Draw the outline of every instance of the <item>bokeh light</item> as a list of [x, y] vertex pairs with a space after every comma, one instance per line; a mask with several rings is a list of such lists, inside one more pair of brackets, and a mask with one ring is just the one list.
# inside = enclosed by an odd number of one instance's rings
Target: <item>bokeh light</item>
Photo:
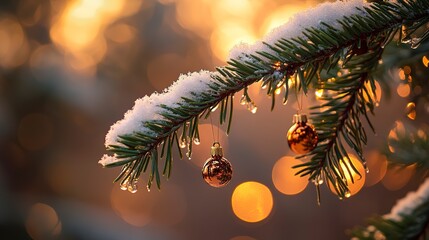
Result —
[[31, 238], [35, 240], [56, 239], [61, 232], [62, 228], [62, 225], [55, 210], [50, 206], [46, 204], [42, 203], [37, 203], [32, 205], [28, 213], [26, 218], [25, 225], [27, 232]]
[[[340, 166], [345, 176], [350, 195], [345, 197], [349, 197], [354, 195], [360, 191], [364, 185], [365, 183], [366, 175], [366, 171], [362, 163], [357, 157], [352, 154], [348, 154], [350, 159], [351, 163], [356, 168], [359, 173], [354, 172], [347, 158], [343, 159], [343, 161], [340, 161]], [[336, 192], [334, 187], [328, 180], [327, 184], [332, 193], [336, 194]], [[348, 169], [350, 169], [350, 173], [349, 171]], [[361, 176], [358, 175], [360, 174]]]
[[145, 189], [140, 189], [135, 193], [131, 194], [127, 191], [123, 191], [115, 184], [111, 193], [111, 205], [116, 214], [129, 224], [138, 227], [142, 227], [148, 225], [149, 223], [157, 225], [157, 224], [166, 226], [178, 224], [183, 220], [186, 214], [186, 200], [183, 191], [179, 188], [170, 184], [164, 185], [162, 191], [153, 192], [149, 192]]
[[[52, 26], [50, 30], [50, 36], [54, 43], [65, 53], [67, 62], [77, 71], [86, 72], [84, 71], [93, 72], [93, 68], [102, 60], [107, 51], [107, 45], [104, 32], [108, 26], [121, 17], [134, 14], [142, 4], [141, 0], [128, 1], [120, 0], [109, 0], [105, 1], [99, 0], [82, 0], [67, 2], [60, 14], [52, 19]], [[132, 32], [131, 28], [125, 25], [118, 25], [107, 32], [107, 36], [112, 40], [112, 32], [117, 34], [120, 33], [124, 35], [114, 35], [113, 40], [117, 42], [126, 42], [132, 38]]]
[[261, 28], [262, 29], [261, 31], [264, 35], [268, 33], [273, 29], [288, 22], [290, 18], [291, 17], [295, 14], [305, 9], [306, 5], [304, 4], [287, 4], [280, 6], [276, 7], [264, 21]]
[[410, 165], [410, 166], [403, 168], [398, 166], [394, 167], [389, 167], [387, 172], [385, 176], [382, 181], [383, 186], [387, 189], [393, 191], [399, 190], [400, 189], [404, 187], [409, 181], [415, 172], [415, 165]]
[[132, 26], [122, 23], [118, 23], [118, 24], [113, 25], [107, 29], [105, 34], [107, 38], [115, 42], [120, 43], [124, 43], [128, 42], [134, 38], [137, 32], [137, 29], [136, 29]]
[[235, 188], [231, 199], [232, 209], [235, 215], [240, 219], [246, 222], [255, 223], [263, 220], [268, 217], [273, 207], [273, 199], [272, 194], [268, 187], [258, 182], [249, 181], [240, 184]]
[[[391, 152], [394, 153], [395, 151], [394, 147], [389, 143], [393, 140], [396, 141], [400, 139], [398, 138], [405, 136], [405, 129], [404, 124], [400, 121], [395, 121], [395, 125], [390, 131], [387, 138], [388, 147]], [[398, 135], [399, 133], [399, 137]]]
[[365, 186], [372, 186], [376, 184], [382, 180], [385, 175], [387, 171], [387, 165], [388, 165], [386, 156], [375, 150], [371, 150], [373, 151], [368, 151], [366, 155], [366, 163], [369, 170], [369, 171], [366, 175]]
[[152, 211], [154, 208], [155, 202], [158, 195], [149, 193], [145, 190], [141, 190], [133, 194], [123, 191], [115, 184], [111, 193], [111, 204], [113, 209], [123, 220], [129, 224], [137, 227], [141, 227], [146, 225], [152, 221]]
[[9, 68], [15, 67], [20, 65], [24, 63], [28, 56], [29, 52], [29, 48], [27, 40], [21, 25], [14, 17], [6, 15], [0, 15], [0, 67]]
[[275, 164], [272, 171], [272, 178], [274, 185], [278, 191], [284, 194], [289, 195], [293, 195], [297, 194], [301, 192], [305, 189], [308, 184], [308, 176], [302, 177], [294, 174], [299, 170], [291, 168], [294, 166], [302, 163], [301, 161], [289, 156], [286, 156], [279, 159]]
[[405, 98], [409, 96], [411, 90], [409, 84], [404, 84], [402, 83], [398, 85], [397, 90], [397, 94], [401, 97]]
[[416, 116], [416, 106], [414, 102], [409, 102], [405, 108], [405, 113], [409, 119], [414, 120], [415, 120]]
[[422, 59], [422, 61], [425, 67], [429, 67], [429, 58], [427, 56], [423, 56]]

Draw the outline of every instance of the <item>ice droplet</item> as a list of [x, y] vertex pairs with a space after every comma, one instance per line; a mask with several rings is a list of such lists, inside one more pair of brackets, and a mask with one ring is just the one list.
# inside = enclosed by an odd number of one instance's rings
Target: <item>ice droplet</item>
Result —
[[345, 196], [346, 198], [350, 198], [351, 196], [351, 195], [350, 191], [346, 191], [348, 192], [345, 192]]
[[250, 112], [254, 114], [257, 112], [257, 108], [256, 104], [252, 101], [253, 102], [248, 103], [248, 106], [247, 107]]
[[137, 185], [135, 182], [134, 184], [130, 184], [128, 187], [128, 191], [131, 193], [136, 193], [137, 191]]
[[242, 95], [240, 99], [240, 105], [245, 105], [247, 102], [246, 96], [244, 95]]
[[421, 38], [412, 38], [411, 41], [411, 48], [413, 49], [417, 49], [420, 45], [422, 41], [421, 42]]
[[184, 138], [183, 134], [180, 138], [179, 147], [181, 148], [185, 148], [187, 145], [187, 140], [185, 136]]

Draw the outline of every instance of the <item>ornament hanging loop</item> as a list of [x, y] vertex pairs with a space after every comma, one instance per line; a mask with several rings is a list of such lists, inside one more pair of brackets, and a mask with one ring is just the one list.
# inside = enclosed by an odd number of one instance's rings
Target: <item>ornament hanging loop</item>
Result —
[[223, 156], [223, 150], [219, 142], [214, 142], [211, 148], [211, 156], [216, 157], [214, 156], [221, 157]]

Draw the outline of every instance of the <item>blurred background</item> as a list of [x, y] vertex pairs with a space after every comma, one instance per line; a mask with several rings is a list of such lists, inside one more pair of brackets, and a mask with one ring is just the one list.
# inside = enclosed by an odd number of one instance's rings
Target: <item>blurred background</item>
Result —
[[[274, 27], [287, 21], [294, 13], [316, 5], [318, 1], [220, 0], [216, 1], [202, 0], [1, 0], [0, 6], [0, 239], [218, 239], [241, 240], [282, 239], [345, 239], [345, 230], [363, 222], [370, 215], [388, 213], [397, 200], [416, 188], [423, 178], [412, 166], [404, 169], [388, 168], [386, 159], [378, 150], [386, 146], [388, 137], [395, 137], [392, 129], [402, 129], [410, 123], [417, 128], [426, 128], [429, 104], [410, 102], [413, 96], [426, 94], [424, 86], [417, 89], [411, 84], [413, 72], [428, 68], [428, 55], [411, 53], [419, 59], [417, 66], [402, 65], [394, 58], [390, 68], [382, 74], [389, 84], [380, 83], [385, 91], [378, 90], [379, 106], [373, 119], [377, 134], [373, 135], [368, 127], [369, 142], [365, 150], [370, 172], [355, 184], [352, 198], [341, 201], [323, 184], [322, 189], [322, 205], [317, 207], [315, 187], [304, 178], [294, 177], [291, 166], [300, 162], [288, 148], [285, 136], [297, 107], [292, 98], [286, 106], [279, 105], [270, 113], [270, 100], [257, 83], [249, 90], [259, 109], [255, 115], [236, 102], [231, 135], [225, 136], [225, 126], [219, 126], [220, 141], [234, 169], [234, 178], [225, 188], [215, 189], [206, 184], [201, 177], [201, 167], [208, 157], [213, 140], [211, 122], [203, 122], [200, 128], [201, 144], [195, 147], [192, 160], [179, 160], [177, 155], [170, 180], [163, 178], [162, 190], [153, 189], [149, 192], [142, 188], [135, 194], [120, 190], [119, 185], [111, 183], [121, 169], [103, 169], [97, 162], [105, 152], [104, 138], [111, 125], [133, 106], [135, 99], [167, 88], [180, 74], [224, 65], [230, 48], [241, 41], [251, 42], [259, 39]], [[313, 91], [304, 101], [304, 109], [316, 103], [317, 98]], [[407, 58], [410, 51], [395, 56]]]

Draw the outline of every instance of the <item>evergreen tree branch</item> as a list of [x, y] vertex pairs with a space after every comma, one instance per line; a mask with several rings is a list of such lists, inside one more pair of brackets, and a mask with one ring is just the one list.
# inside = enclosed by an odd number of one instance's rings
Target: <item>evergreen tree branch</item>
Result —
[[[287, 39], [284, 35], [272, 44], [265, 43], [265, 48], [249, 53], [244, 52], [229, 61], [227, 66], [220, 68], [214, 73], [202, 72], [185, 76], [197, 81], [202, 87], [183, 95], [179, 101], [166, 100], [160, 104], [153, 104], [151, 98], [141, 100], [157, 108], [152, 119], [142, 119], [142, 127], [115, 135], [114, 126], [106, 137], [106, 148], [113, 156], [105, 155], [100, 162], [105, 167], [123, 166], [120, 174], [115, 181], [120, 181], [123, 188], [133, 189], [141, 173], [146, 171], [150, 163], [151, 167], [147, 187], [150, 188], [153, 180], [160, 186], [160, 176], [158, 168], [158, 158], [165, 158], [163, 174], [170, 176], [173, 158], [172, 149], [176, 144], [181, 156], [181, 147], [187, 147], [187, 156], [192, 155], [192, 142], [198, 138], [198, 124], [201, 119], [207, 118], [214, 109], [219, 106], [220, 123], [227, 123], [230, 130], [233, 108], [232, 102], [234, 93], [244, 89], [244, 99], [251, 107], [253, 103], [246, 90], [249, 85], [259, 81], [268, 87], [268, 95], [272, 96], [274, 108], [274, 95], [276, 89], [286, 85], [286, 89], [283, 101], [287, 101], [289, 89], [289, 78], [294, 79], [298, 84], [298, 91], [307, 92], [317, 81], [316, 75], [323, 71], [328, 72], [333, 69], [337, 69], [339, 61], [348, 72], [334, 83], [324, 82], [322, 88], [336, 92], [337, 96], [327, 100], [323, 106], [330, 107], [328, 112], [312, 113], [314, 124], [322, 140], [317, 148], [308, 155], [313, 155], [310, 162], [302, 167], [300, 174], [309, 176], [314, 180], [322, 177], [320, 172], [335, 186], [340, 198], [347, 194], [347, 185], [344, 181], [345, 173], [338, 167], [340, 161], [349, 161], [347, 153], [342, 143], [343, 140], [361, 157], [362, 146], [366, 141], [366, 135], [360, 124], [359, 117], [363, 114], [367, 119], [367, 109], [373, 112], [374, 102], [369, 98], [365, 99], [369, 91], [374, 91], [374, 84], [371, 75], [385, 46], [401, 28], [405, 22], [404, 39], [411, 42], [416, 29], [429, 21], [428, 11], [429, 7], [429, 0], [401, 0], [395, 3], [387, 2], [368, 4], [354, 14], [337, 19], [333, 23], [321, 22], [319, 27], [311, 26], [302, 29], [301, 35]], [[352, 165], [347, 174], [358, 171]], [[335, 125], [331, 128], [326, 127], [327, 122]], [[366, 81], [370, 81], [370, 88], [365, 85]], [[420, 39], [427, 38], [425, 32]], [[418, 43], [415, 39], [413, 47]]]
[[411, 239], [420, 239], [420, 237], [424, 236], [429, 223], [429, 180], [426, 180], [416, 192], [409, 193], [406, 197], [398, 201], [389, 214], [382, 216], [375, 216], [367, 220], [369, 226], [365, 227], [356, 227], [348, 232], [353, 239], [369, 240], [376, 239], [376, 240], [383, 239], [402, 239], [406, 240]]

